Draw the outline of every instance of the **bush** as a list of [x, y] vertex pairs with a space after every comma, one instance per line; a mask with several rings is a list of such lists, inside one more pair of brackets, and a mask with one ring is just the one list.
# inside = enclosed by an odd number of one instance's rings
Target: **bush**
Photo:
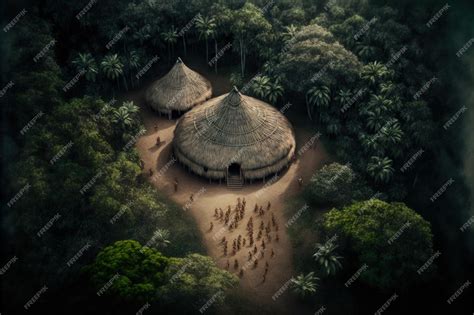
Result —
[[382, 288], [394, 288], [405, 287], [420, 278], [416, 274], [417, 270], [433, 255], [433, 238], [429, 223], [403, 203], [388, 203], [375, 199], [355, 203], [340, 210], [334, 208], [324, 216], [323, 230], [330, 235], [338, 235], [346, 246], [346, 255], [356, 256], [355, 269], [367, 263], [368, 269], [361, 274], [361, 280], [372, 286]]

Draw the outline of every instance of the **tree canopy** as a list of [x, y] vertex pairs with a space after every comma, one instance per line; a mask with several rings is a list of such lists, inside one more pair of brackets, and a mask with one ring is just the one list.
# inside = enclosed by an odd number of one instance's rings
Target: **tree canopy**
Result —
[[416, 282], [418, 278], [417, 271], [433, 254], [433, 236], [431, 232], [430, 224], [419, 215], [402, 203], [389, 203], [375, 199], [354, 203], [341, 209], [334, 209], [324, 215], [324, 221], [323, 226], [328, 235], [338, 235], [346, 245], [345, 250], [355, 255], [357, 261], [354, 265], [359, 267], [366, 264], [370, 267], [361, 275], [361, 279], [372, 286], [382, 288], [396, 288], [408, 286], [412, 280]]

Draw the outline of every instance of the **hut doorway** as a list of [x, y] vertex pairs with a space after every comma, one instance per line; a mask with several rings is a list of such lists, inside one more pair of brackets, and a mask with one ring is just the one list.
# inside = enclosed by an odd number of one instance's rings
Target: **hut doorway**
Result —
[[240, 164], [236, 163], [233, 163], [228, 166], [227, 171], [227, 186], [231, 188], [235, 188], [237, 189], [242, 187], [243, 183], [241, 168]]
[[228, 166], [228, 174], [231, 176], [239, 176], [240, 178], [241, 172], [240, 164], [236, 163], [233, 163]]

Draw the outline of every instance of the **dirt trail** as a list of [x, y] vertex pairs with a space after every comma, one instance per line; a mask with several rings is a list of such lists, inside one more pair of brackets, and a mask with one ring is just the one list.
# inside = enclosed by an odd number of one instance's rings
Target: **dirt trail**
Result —
[[[140, 138], [136, 144], [140, 157], [145, 163], [145, 173], [151, 168], [154, 172], [153, 185], [183, 207], [183, 211], [188, 211], [194, 218], [201, 232], [209, 256], [213, 257], [217, 264], [225, 270], [228, 259], [230, 263], [229, 271], [238, 275], [238, 271], [247, 263], [250, 247], [244, 247], [234, 256], [230, 256], [232, 251], [232, 241], [240, 235], [246, 236], [246, 227], [249, 217], [253, 215], [255, 239], [261, 220], [266, 225], [271, 218], [271, 211], [275, 216], [279, 229], [278, 233], [273, 226], [270, 234], [273, 241], [267, 243], [264, 258], [259, 259], [258, 267], [254, 269], [251, 261], [240, 280], [240, 290], [244, 295], [257, 303], [271, 308], [273, 314], [301, 313], [294, 308], [299, 308], [289, 293], [285, 291], [275, 302], [272, 297], [293, 275], [292, 250], [289, 238], [285, 230], [285, 224], [288, 219], [284, 215], [285, 200], [300, 190], [297, 180], [301, 176], [306, 183], [315, 170], [320, 168], [327, 160], [326, 153], [320, 144], [308, 150], [279, 177], [267, 179], [266, 183], [262, 182], [244, 186], [242, 190], [229, 190], [225, 184], [211, 183], [207, 180], [187, 172], [181, 165], [171, 159], [172, 139], [176, 121], [160, 117], [144, 104], [142, 91], [130, 93], [126, 98], [135, 101], [141, 108], [141, 112], [147, 133]], [[225, 212], [229, 204], [234, 208], [239, 197], [246, 199], [246, 209], [244, 218], [232, 232], [214, 217], [214, 208], [222, 208]], [[224, 93], [228, 87], [218, 76], [209, 74], [216, 95]], [[296, 128], [297, 147], [301, 148], [313, 135]], [[252, 212], [256, 203], [266, 208], [267, 202], [271, 202], [271, 209], [262, 217], [258, 217]], [[225, 258], [220, 241], [224, 235], [229, 242], [229, 253]], [[265, 283], [262, 282], [266, 260], [270, 264]], [[174, 192], [173, 182], [176, 177], [178, 181], [178, 192]], [[239, 269], [233, 269], [234, 259], [238, 259]], [[156, 143], [158, 135], [163, 144], [157, 148]], [[191, 193], [195, 195], [193, 203], [189, 200]], [[271, 248], [275, 252], [275, 256], [270, 258]], [[214, 225], [213, 230], [209, 230], [211, 221]], [[259, 251], [261, 241], [256, 241]], [[280, 241], [274, 241], [277, 233]], [[158, 125], [158, 130], [153, 129]]]

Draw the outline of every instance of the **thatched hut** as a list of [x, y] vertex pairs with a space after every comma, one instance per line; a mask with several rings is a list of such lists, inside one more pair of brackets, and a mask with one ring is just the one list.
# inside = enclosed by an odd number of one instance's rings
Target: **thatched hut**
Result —
[[160, 113], [166, 114], [171, 118], [172, 112], [181, 113], [186, 111], [212, 97], [212, 88], [210, 82], [200, 74], [192, 70], [185, 65], [179, 57], [172, 69], [163, 77], [153, 83], [148, 89], [145, 96], [147, 102], [151, 108]]
[[263, 179], [277, 173], [289, 164], [295, 152], [295, 141], [294, 132], [291, 125], [284, 115], [270, 105], [255, 98], [243, 95], [235, 87], [230, 93], [214, 98], [197, 107], [183, 115], [178, 122], [174, 134], [173, 151], [177, 160], [194, 173], [211, 179], [233, 181], [240, 183], [257, 179]]

